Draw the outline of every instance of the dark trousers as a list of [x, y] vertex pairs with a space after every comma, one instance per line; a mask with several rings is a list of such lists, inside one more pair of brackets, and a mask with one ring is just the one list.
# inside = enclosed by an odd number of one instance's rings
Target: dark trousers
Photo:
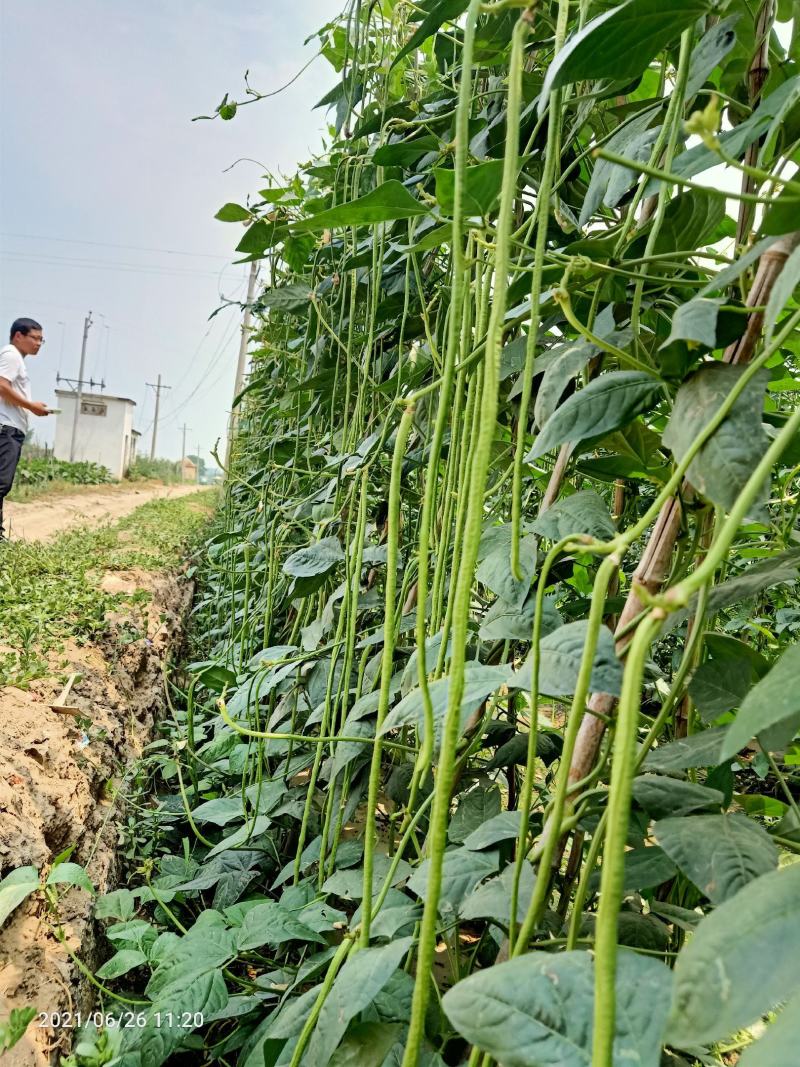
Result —
[[3, 523], [3, 501], [11, 490], [25, 435], [22, 431], [4, 424], [0, 428], [0, 538], [4, 536]]

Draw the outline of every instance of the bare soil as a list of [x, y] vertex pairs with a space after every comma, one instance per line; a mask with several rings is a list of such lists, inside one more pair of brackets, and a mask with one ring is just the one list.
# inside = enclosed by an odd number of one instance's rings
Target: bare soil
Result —
[[85, 488], [72, 494], [49, 497], [29, 503], [14, 502], [13, 498], [6, 501], [4, 507], [7, 535], [10, 539], [49, 540], [70, 526], [89, 523], [96, 524], [121, 518], [150, 500], [175, 498], [196, 492], [204, 487], [195, 484], [181, 485], [146, 484], [138, 485], [134, 483]]
[[[143, 588], [152, 594], [147, 604], [109, 617], [110, 635], [96, 648], [69, 643], [53, 661], [53, 676], [24, 691], [8, 687], [0, 691], [0, 874], [28, 864], [44, 869], [65, 847], [76, 844], [71, 860], [84, 864], [99, 894], [114, 888], [116, 874], [117, 822], [122, 803], [117, 794], [131, 763], [152, 736], [154, 723], [164, 707], [162, 664], [170, 648], [180, 640], [183, 617], [191, 601], [192, 587], [188, 581], [131, 570], [102, 576], [103, 586], [130, 593]], [[15, 910], [0, 930], [0, 1021], [12, 1008], [30, 1006], [47, 1013], [90, 1011], [93, 1004], [92, 990], [55, 934], [42, 894], [36, 893]], [[4, 1067], [40, 1067], [54, 1063], [69, 1049], [71, 1030], [62, 1027], [40, 1026], [37, 1017], [19, 1043], [3, 1057]], [[99, 961], [89, 894], [73, 888], [62, 897], [61, 917], [71, 950], [91, 967]], [[65, 678], [75, 671], [80, 675], [66, 703], [78, 707], [80, 717], [51, 710], [49, 704], [57, 702]], [[130, 642], [132, 624], [144, 636]], [[142, 502], [142, 494], [133, 493], [136, 506]]]

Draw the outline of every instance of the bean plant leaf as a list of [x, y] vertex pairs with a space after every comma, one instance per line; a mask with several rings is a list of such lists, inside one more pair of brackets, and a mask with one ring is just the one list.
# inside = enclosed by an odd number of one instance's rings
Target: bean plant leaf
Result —
[[[588, 624], [584, 619], [561, 627], [544, 637], [540, 643], [539, 688], [540, 693], [556, 696], [570, 695], [575, 691], [586, 637]], [[622, 666], [616, 655], [613, 636], [607, 628], [600, 628], [591, 676], [591, 686], [595, 690], [618, 695], [622, 679]], [[531, 660], [529, 656], [525, 663], [515, 675], [510, 684], [517, 688], [530, 689], [532, 683]]]
[[[515, 865], [511, 863], [504, 868], [502, 873], [487, 880], [466, 897], [459, 908], [459, 916], [465, 920], [488, 918], [507, 927], [511, 918], [511, 902]], [[528, 861], [524, 861], [521, 870], [518, 890], [516, 922], [522, 922], [534, 890], [535, 878], [532, 866]]]
[[721, 751], [727, 731], [727, 727], [713, 727], [701, 732], [660, 745], [651, 751], [645, 761], [645, 768], [652, 771], [669, 772], [704, 766], [716, 766], [722, 762]]
[[708, 814], [665, 819], [655, 823], [654, 834], [659, 844], [687, 877], [715, 904], [719, 904], [731, 897], [752, 880], [774, 869], [778, 860], [777, 848], [766, 832], [755, 822], [741, 814]]
[[581, 490], [556, 502], [545, 511], [540, 513], [531, 526], [532, 531], [556, 543], [569, 535], [585, 535], [604, 541], [616, 536], [616, 528], [607, 506], [602, 498], [592, 490]]
[[[442, 860], [441, 891], [441, 903], [449, 910], [457, 910], [464, 899], [480, 881], [497, 871], [499, 857], [496, 851], [473, 851], [463, 846], [446, 852]], [[408, 888], [424, 900], [428, 888], [430, 861], [426, 859], [415, 871], [408, 883]]]
[[711, 659], [702, 664], [695, 673], [689, 686], [689, 693], [705, 722], [710, 722], [722, 715], [739, 707], [742, 701], [752, 684], [752, 665], [746, 660], [725, 659], [721, 660]]
[[458, 806], [450, 821], [448, 832], [448, 837], [451, 842], [461, 844], [476, 830], [484, 823], [499, 814], [501, 810], [501, 798], [499, 788], [495, 787], [486, 789], [480, 788], [474, 789], [460, 797]]
[[[565, 952], [557, 955], [547, 952], [534, 952], [483, 970], [459, 982], [443, 997], [443, 1008], [451, 1023], [464, 1038], [508, 1067], [590, 1067], [591, 1055], [594, 985], [592, 956], [585, 952]], [[617, 1007], [613, 1063], [618, 1067], [658, 1067], [661, 1053], [661, 1036], [668, 1009], [671, 980], [670, 971], [660, 962], [620, 949], [616, 982]]]
[[391, 63], [393, 67], [420, 46], [424, 41], [435, 33], [445, 22], [454, 21], [465, 11], [468, 5], [468, 0], [439, 0], [426, 15], [417, 29], [406, 44], [398, 52]]
[[797, 1049], [800, 1042], [800, 999], [796, 996], [784, 1006], [777, 1018], [769, 1024], [765, 1032], [754, 1042], [746, 1047], [739, 1058], [737, 1067], [794, 1067], [797, 1057]]
[[[578, 225], [583, 228], [596, 212], [601, 203], [608, 207], [614, 207], [638, 178], [633, 170], [600, 158], [595, 164], [588, 190], [585, 194]], [[634, 161], [648, 162], [654, 139], [658, 136], [658, 128], [653, 128], [655, 111], [652, 107], [647, 107], [621, 125], [603, 145], [607, 151]]]
[[[695, 456], [688, 468], [688, 478], [699, 491], [719, 507], [729, 510], [737, 500], [752, 472], [766, 450], [768, 443], [761, 421], [768, 372], [759, 371], [747, 384], [734, 403], [729, 414]], [[683, 457], [695, 439], [718, 410], [746, 368], [714, 363], [703, 367], [681, 386], [676, 397], [671, 417], [663, 436], [663, 443], [671, 449], [678, 460]]]
[[[468, 167], [464, 171], [462, 194], [462, 210], [466, 216], [487, 216], [496, 202], [499, 195], [502, 182], [503, 160], [483, 163]], [[434, 168], [436, 198], [443, 213], [452, 216], [455, 204], [455, 171], [449, 168]]]
[[20, 904], [35, 890], [39, 887], [39, 877], [36, 868], [32, 866], [24, 866], [12, 871], [0, 881], [0, 927], [4, 923], [13, 910]]
[[566, 346], [557, 352], [554, 359], [548, 364], [536, 395], [534, 414], [537, 425], [541, 428], [554, 412], [568, 384], [586, 365], [592, 356], [597, 350], [596, 346], [583, 340]]
[[569, 39], [548, 68], [540, 99], [545, 102], [552, 90], [577, 81], [605, 78], [627, 81], [640, 74], [664, 45], [678, 37], [683, 29], [696, 21], [706, 11], [706, 5], [698, 0], [680, 0], [670, 7], [669, 15], [655, 0], [630, 0], [595, 17]]
[[344, 1039], [329, 1062], [331, 1067], [382, 1067], [400, 1032], [400, 1027], [394, 1024], [375, 1022], [364, 1022], [349, 1028]]
[[288, 284], [267, 290], [258, 298], [258, 305], [260, 309], [291, 313], [301, 312], [308, 309], [312, 295], [312, 290], [308, 286], [301, 284]]
[[672, 1006], [666, 1036], [669, 1041], [683, 1048], [718, 1041], [751, 1024], [762, 1014], [800, 991], [800, 973], [796, 964], [800, 947], [800, 864], [795, 864], [759, 877], [718, 907], [699, 924], [695, 933], [679, 954], [675, 965]]
[[97, 970], [96, 975], [105, 980], [115, 979], [120, 977], [136, 967], [146, 964], [147, 958], [144, 952], [136, 949], [123, 949], [119, 951]]
[[414, 197], [398, 180], [388, 180], [362, 196], [349, 202], [320, 212], [293, 225], [294, 233], [315, 232], [340, 227], [367, 225], [401, 219], [413, 218], [428, 213], [428, 208]]
[[721, 301], [704, 297], [698, 297], [682, 305], [677, 309], [673, 317], [670, 335], [661, 345], [662, 349], [679, 340], [687, 341], [694, 346], [700, 345], [711, 350], [716, 344], [717, 318]]
[[325, 944], [325, 939], [273, 900], [258, 905], [249, 911], [245, 916], [237, 937], [237, 946], [240, 951], [246, 951], [266, 945], [280, 945], [288, 941], [295, 940]]
[[548, 419], [527, 457], [528, 461], [534, 460], [566, 442], [576, 443], [588, 437], [598, 437], [614, 431], [627, 424], [638, 415], [651, 408], [661, 393], [662, 387], [659, 381], [649, 374], [637, 371], [619, 371], [601, 375], [580, 391], [567, 399]]
[[793, 644], [786, 649], [767, 675], [752, 688], [742, 702], [735, 720], [728, 729], [721, 752], [722, 759], [729, 758], [744, 748], [753, 737], [760, 737], [766, 732], [783, 725], [787, 730], [787, 739], [791, 739], [800, 722], [800, 644]]
[[729, 16], [710, 28], [694, 49], [692, 53], [686, 87], [686, 95], [689, 99], [701, 88], [710, 74], [730, 52], [736, 44], [736, 25], [741, 17], [738, 13]]
[[413, 942], [413, 938], [402, 938], [381, 947], [362, 949], [350, 955], [337, 975], [330, 993], [322, 1006], [307, 1052], [308, 1062], [326, 1067], [345, 1033], [349, 1022], [371, 1002], [383, 988], [397, 969]]
[[290, 555], [283, 564], [283, 569], [285, 573], [295, 577], [309, 577], [326, 573], [345, 558], [341, 545], [338, 539], [334, 537], [326, 537], [312, 545], [298, 550]]
[[697, 810], [712, 809], [719, 810], [723, 803], [723, 794], [718, 790], [691, 782], [658, 774], [643, 774], [634, 779], [632, 790], [634, 798], [639, 805], [653, 817], [658, 819], [669, 815], [680, 816]]
[[251, 212], [246, 208], [236, 203], [228, 202], [215, 214], [214, 218], [220, 221], [227, 222], [241, 222], [248, 221], [251, 217]]

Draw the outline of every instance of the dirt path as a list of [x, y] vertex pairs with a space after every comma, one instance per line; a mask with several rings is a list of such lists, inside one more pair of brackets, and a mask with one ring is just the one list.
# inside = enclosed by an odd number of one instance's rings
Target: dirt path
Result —
[[70, 526], [83, 523], [95, 524], [121, 518], [152, 499], [173, 498], [196, 492], [198, 485], [184, 485], [108, 486], [70, 495], [26, 503], [16, 503], [8, 499], [4, 506], [6, 525], [11, 540], [48, 540]]

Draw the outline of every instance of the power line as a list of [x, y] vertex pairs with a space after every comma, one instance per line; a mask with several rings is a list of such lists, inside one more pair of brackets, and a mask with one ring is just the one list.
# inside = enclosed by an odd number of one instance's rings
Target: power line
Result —
[[40, 256], [35, 253], [6, 251], [2, 254], [8, 258], [14, 258], [25, 264], [41, 264], [60, 267], [65, 266], [84, 269], [113, 270], [130, 273], [138, 273], [178, 277], [188, 277], [197, 276], [218, 278], [220, 272], [195, 270], [187, 268], [127, 263], [119, 261], [98, 261], [56, 256]]
[[224, 259], [227, 257], [217, 254], [199, 253], [170, 249], [122, 244], [109, 242], [89, 241], [81, 239], [66, 238], [41, 235], [4, 232], [0, 232], [0, 236], [31, 240], [40, 240], [71, 244], [80, 244], [92, 246], [118, 248], [129, 250], [143, 251], [200, 258]]

